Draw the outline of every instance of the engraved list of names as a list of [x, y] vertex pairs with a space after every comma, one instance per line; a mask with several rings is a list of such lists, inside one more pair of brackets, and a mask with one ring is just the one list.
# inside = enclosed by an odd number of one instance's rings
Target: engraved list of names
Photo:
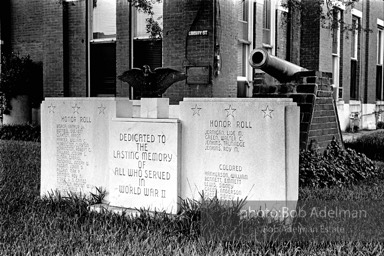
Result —
[[58, 189], [62, 192], [67, 192], [74, 191], [79, 192], [88, 187], [87, 181], [85, 173], [90, 163], [87, 157], [92, 153], [91, 148], [85, 137], [86, 129], [84, 125], [73, 123], [60, 123], [56, 125], [57, 155], [57, 179]]

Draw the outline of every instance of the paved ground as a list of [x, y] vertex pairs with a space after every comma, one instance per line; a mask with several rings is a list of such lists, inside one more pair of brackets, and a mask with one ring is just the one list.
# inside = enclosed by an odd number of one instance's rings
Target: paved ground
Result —
[[382, 129], [380, 130], [363, 130], [353, 133], [342, 132], [343, 141], [349, 141], [357, 138], [365, 134], [375, 133], [376, 132], [381, 131], [383, 132], [384, 130]]

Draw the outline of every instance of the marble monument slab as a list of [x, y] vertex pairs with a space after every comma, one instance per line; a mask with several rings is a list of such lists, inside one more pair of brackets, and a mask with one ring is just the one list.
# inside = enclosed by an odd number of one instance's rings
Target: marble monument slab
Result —
[[178, 119], [150, 119], [133, 118], [129, 119], [114, 119], [111, 123], [109, 136], [110, 140], [108, 158], [109, 156], [109, 181], [110, 205], [120, 207], [137, 209], [142, 208], [154, 211], [165, 211], [169, 213], [177, 213], [178, 209], [180, 178], [180, 157], [181, 127]]
[[57, 191], [64, 195], [68, 193], [77, 193], [88, 194], [95, 191], [96, 186], [106, 189], [108, 185], [108, 174], [106, 170], [108, 169], [108, 137], [109, 123], [111, 118], [116, 116], [116, 102], [114, 98], [46, 98], [41, 107], [41, 154], [42, 158], [41, 173], [41, 196]]
[[182, 150], [181, 197], [199, 199], [201, 194], [210, 198], [216, 196], [222, 200], [234, 200], [247, 198], [252, 201], [281, 201], [297, 199], [299, 133], [299, 108], [289, 99], [207, 99], [189, 98], [180, 103], [180, 118], [183, 129]]

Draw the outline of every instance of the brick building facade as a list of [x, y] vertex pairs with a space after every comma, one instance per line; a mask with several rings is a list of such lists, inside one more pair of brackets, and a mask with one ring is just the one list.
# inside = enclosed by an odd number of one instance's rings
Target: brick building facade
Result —
[[[303, 0], [302, 2], [309, 15], [302, 15], [301, 40], [301, 66], [314, 70], [332, 73], [341, 130], [345, 130], [359, 123], [360, 128], [374, 129], [378, 121], [383, 121], [384, 116], [383, 109], [383, 56], [384, 2], [377, 0], [360, 1], [351, 6], [346, 6], [342, 4], [337, 4], [333, 16], [343, 22], [336, 26], [329, 28], [331, 24], [323, 23], [316, 10], [317, 6], [310, 0]], [[324, 5], [323, 10], [327, 11]]]
[[[115, 78], [124, 71], [142, 64], [142, 60], [149, 61], [152, 67], [161, 66], [170, 67], [187, 73], [188, 79], [173, 85], [162, 97], [169, 97], [173, 105], [186, 97], [238, 97], [238, 81], [247, 81], [251, 84], [265, 83], [272, 84], [276, 81], [259, 70], [252, 69], [247, 60], [252, 49], [264, 46], [271, 54], [309, 69], [333, 74], [341, 126], [345, 130], [350, 124], [350, 112], [359, 113], [362, 128], [373, 128], [380, 117], [378, 109], [383, 106], [383, 56], [384, 2], [379, 0], [360, 1], [352, 7], [339, 4], [335, 14], [347, 24], [358, 24], [371, 30], [344, 31], [338, 32], [323, 25], [315, 10], [319, 8], [314, 0], [301, 0], [305, 13], [281, 6], [281, 0], [162, 0], [161, 11], [163, 32], [161, 40], [151, 40], [136, 33], [139, 13], [126, 0], [1, 0], [0, 35], [2, 53], [12, 51], [30, 55], [33, 60], [43, 64], [44, 97], [68, 96], [72, 97], [105, 96], [125, 97], [131, 95], [127, 85]], [[93, 25], [95, 8], [102, 8], [104, 3], [113, 6], [110, 14], [114, 26], [109, 35], [98, 32]], [[252, 95], [250, 87], [243, 94]]]
[[[34, 61], [43, 63], [44, 89], [44, 97], [67, 96], [75, 97], [98, 96], [129, 96], [129, 89], [115, 77], [135, 65], [133, 59], [135, 53], [132, 20], [136, 12], [135, 8], [130, 8], [128, 0], [98, 0], [98, 6], [103, 2], [115, 4], [115, 36], [109, 40], [94, 38], [95, 34], [92, 27], [93, 0], [62, 0], [58, 1], [42, 0], [8, 0], [2, 2], [1, 14], [3, 50], [18, 52], [22, 55], [29, 54]], [[162, 65], [188, 73], [189, 79], [172, 86], [164, 97], [171, 97], [171, 102], [176, 103], [184, 97], [237, 97], [237, 77], [242, 77], [249, 81], [253, 80], [253, 71], [247, 63], [248, 53], [258, 45], [262, 45], [262, 19], [253, 23], [257, 14], [263, 14], [264, 1], [231, 1], [206, 0], [194, 1], [180, 1], [164, 0], [162, 13], [163, 21], [162, 54]], [[96, 44], [110, 45], [114, 52], [112, 64], [115, 75], [109, 78], [113, 83], [116, 90], [96, 94], [92, 79], [94, 55], [92, 48], [96, 48]], [[270, 11], [272, 15], [271, 25], [279, 29], [274, 33], [270, 33], [270, 39], [279, 41], [278, 47], [271, 43], [267, 45], [273, 53], [285, 58], [287, 41], [286, 28], [281, 28], [276, 22], [277, 3], [272, 1]], [[98, 55], [102, 51], [95, 50]]]

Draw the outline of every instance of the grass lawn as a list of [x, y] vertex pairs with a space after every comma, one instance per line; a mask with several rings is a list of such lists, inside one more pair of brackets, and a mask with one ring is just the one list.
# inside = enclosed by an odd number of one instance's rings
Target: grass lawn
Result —
[[[378, 241], [354, 242], [347, 241], [335, 242], [314, 242], [267, 240], [260, 242], [240, 241], [226, 242], [208, 241], [197, 234], [195, 222], [189, 217], [183, 218], [171, 218], [166, 215], [160, 214], [153, 217], [145, 214], [138, 218], [132, 218], [109, 213], [101, 214], [88, 211], [88, 206], [93, 203], [92, 199], [87, 199], [74, 196], [70, 197], [64, 197], [52, 196], [43, 200], [39, 198], [40, 180], [40, 143], [34, 142], [6, 141], [0, 140], [0, 255], [7, 255], [384, 255], [384, 245]], [[326, 188], [320, 189], [306, 188], [300, 190], [300, 200], [376, 200], [384, 198], [384, 178], [365, 181], [347, 188]], [[380, 167], [384, 172], [384, 167], [381, 163]]]

